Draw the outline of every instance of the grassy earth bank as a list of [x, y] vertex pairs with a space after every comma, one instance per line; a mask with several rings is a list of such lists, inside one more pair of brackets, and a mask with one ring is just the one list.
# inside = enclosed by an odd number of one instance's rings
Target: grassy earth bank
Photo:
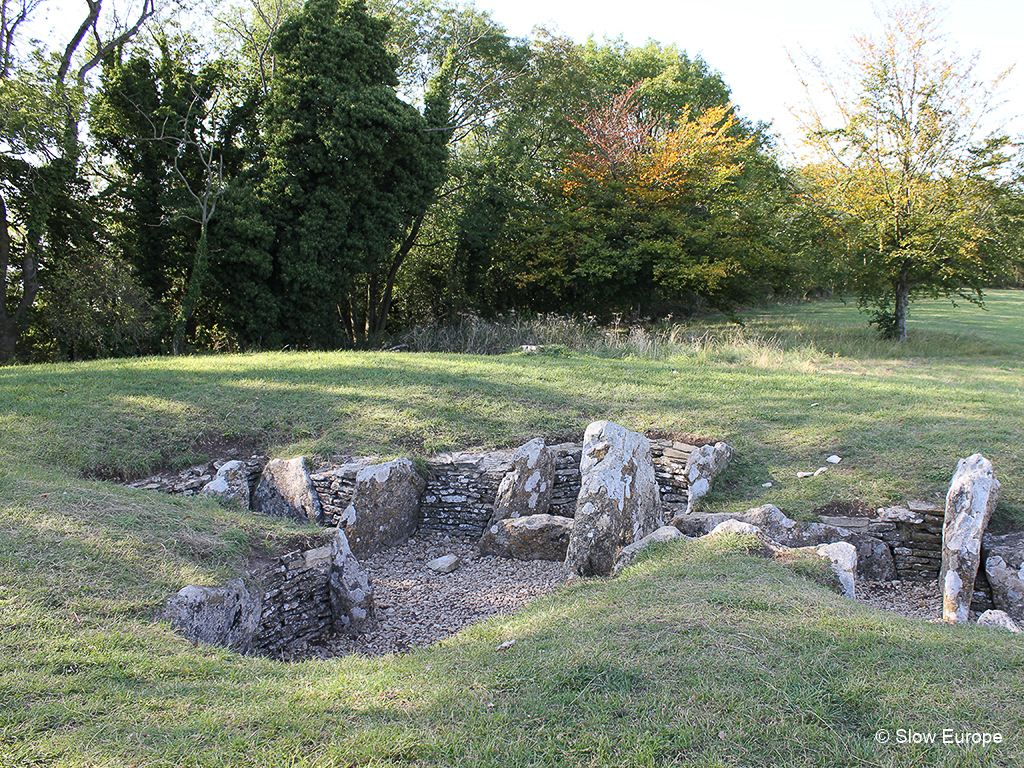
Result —
[[[431, 648], [381, 660], [351, 658], [286, 665], [189, 644], [152, 619], [166, 598], [186, 583], [218, 583], [240, 572], [252, 550], [277, 550], [321, 532], [201, 500], [158, 496], [87, 478], [140, 476], [160, 466], [189, 464], [225, 440], [280, 455], [350, 453], [417, 456], [476, 445], [513, 445], [535, 435], [578, 436], [593, 418], [612, 418], [632, 428], [702, 434], [730, 441], [738, 457], [708, 501], [712, 510], [739, 510], [770, 501], [796, 517], [836, 500], [870, 503], [943, 494], [957, 459], [979, 450], [993, 460], [1004, 487], [996, 524], [1019, 525], [1024, 518], [1023, 296], [1003, 291], [993, 296], [990, 313], [926, 306], [935, 316], [910, 346], [880, 345], [854, 326], [852, 309], [835, 304], [773, 309], [751, 317], [741, 332], [711, 323], [691, 328], [690, 340], [584, 353], [468, 357], [390, 353], [293, 353], [113, 361], [0, 370], [0, 765], [114, 766], [559, 765], [1014, 765], [1023, 757], [1022, 641], [990, 630], [916, 623], [845, 601], [778, 564], [749, 557], [740, 538], [664, 547], [616, 579], [572, 583], [514, 617], [492, 619]], [[1004, 741], [984, 748], [942, 743], [942, 732], [1000, 733]], [[797, 481], [796, 471], [816, 468], [832, 452], [845, 461], [819, 478]], [[935, 734], [938, 743], [898, 743], [900, 730]]]

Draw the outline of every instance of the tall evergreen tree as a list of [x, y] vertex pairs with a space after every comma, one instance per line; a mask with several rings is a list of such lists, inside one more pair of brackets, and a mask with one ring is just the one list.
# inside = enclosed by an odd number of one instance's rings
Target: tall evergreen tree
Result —
[[276, 70], [266, 111], [266, 159], [252, 200], [240, 194], [234, 203], [237, 226], [247, 237], [247, 243], [227, 254], [225, 263], [244, 268], [232, 292], [252, 303], [237, 307], [237, 328], [243, 341], [270, 346], [335, 347], [360, 334], [352, 324], [353, 306], [366, 299], [353, 294], [361, 276], [380, 274], [405, 231], [428, 204], [443, 175], [444, 131], [430, 131], [422, 114], [396, 96], [395, 59], [384, 49], [387, 25], [367, 14], [363, 0], [307, 0], [303, 10], [282, 25], [275, 40]]

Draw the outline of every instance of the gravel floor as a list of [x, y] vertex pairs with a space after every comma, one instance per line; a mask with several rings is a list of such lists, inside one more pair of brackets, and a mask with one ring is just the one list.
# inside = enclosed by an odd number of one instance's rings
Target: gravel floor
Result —
[[926, 620], [938, 620], [942, 614], [942, 601], [937, 582], [894, 581], [890, 582], [861, 582], [856, 583], [856, 592], [859, 599], [879, 609], [890, 611], [911, 618]]
[[[525, 562], [477, 554], [475, 540], [466, 541], [439, 534], [420, 533], [405, 544], [360, 559], [374, 586], [379, 623], [377, 631], [356, 638], [334, 637], [320, 645], [300, 652], [301, 656], [335, 656], [354, 652], [373, 656], [405, 651], [411, 647], [426, 646], [490, 615], [515, 613], [531, 600], [547, 592], [564, 580], [563, 563], [544, 561]], [[427, 567], [427, 562], [447, 554], [457, 555], [463, 563], [451, 574], [436, 574]]]
[[[404, 544], [366, 557], [360, 561], [374, 584], [379, 623], [377, 631], [354, 638], [333, 637], [316, 644], [294, 650], [287, 658], [330, 657], [354, 653], [371, 656], [405, 652], [409, 648], [426, 646], [490, 615], [515, 613], [531, 600], [549, 591], [564, 580], [562, 563], [543, 561], [524, 562], [489, 556], [478, 556], [474, 540], [462, 540], [435, 533], [421, 533]], [[915, 619], [930, 620], [941, 617], [941, 599], [934, 583], [898, 582], [857, 582], [858, 599], [878, 608]], [[436, 574], [426, 566], [429, 561], [446, 554], [456, 554], [463, 563], [451, 574]]]

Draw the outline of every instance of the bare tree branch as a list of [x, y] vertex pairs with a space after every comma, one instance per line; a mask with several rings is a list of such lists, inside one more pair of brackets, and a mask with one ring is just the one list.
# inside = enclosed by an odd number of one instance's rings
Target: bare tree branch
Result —
[[88, 13], [63, 53], [57, 75], [57, 83], [63, 83], [72, 66], [76, 53], [85, 37], [91, 34], [95, 47], [93, 54], [76, 71], [76, 80], [83, 85], [89, 72], [98, 65], [107, 54], [136, 35], [145, 23], [156, 11], [156, 0], [142, 0], [142, 5], [133, 23], [121, 22], [115, 15], [109, 39], [105, 38], [104, 32], [100, 27], [103, 0], [85, 0], [88, 8]]

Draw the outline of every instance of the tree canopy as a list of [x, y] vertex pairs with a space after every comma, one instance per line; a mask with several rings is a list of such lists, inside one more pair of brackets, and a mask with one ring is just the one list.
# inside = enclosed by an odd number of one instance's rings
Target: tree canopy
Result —
[[162, 0], [90, 0], [68, 40], [47, 45], [28, 40], [22, 31], [48, 0], [0, 1], [0, 362], [211, 349], [368, 347], [386, 343], [394, 331], [468, 311], [491, 317], [509, 310], [648, 319], [715, 309], [726, 311], [768, 299], [852, 292], [887, 336], [905, 336], [907, 304], [921, 294], [980, 302], [987, 285], [1022, 283], [1023, 156], [1014, 140], [986, 130], [998, 84], [978, 80], [975, 58], [958, 56], [942, 37], [938, 12], [926, 2], [892, 8], [880, 35], [856, 37], [854, 53], [835, 70], [810, 57], [804, 75], [825, 85], [829, 100], [808, 112], [809, 154], [794, 166], [781, 163], [769, 127], [746, 120], [722, 75], [700, 56], [652, 41], [636, 47], [620, 39], [580, 43], [540, 27], [526, 39], [514, 38], [487, 13], [462, 0], [224, 0], [205, 19]]
[[979, 80], [976, 57], [964, 57], [950, 49], [941, 30], [939, 11], [926, 0], [913, 5], [892, 7], [883, 18], [881, 35], [856, 35], [854, 53], [836, 75], [818, 60], [809, 61], [809, 74], [824, 86], [831, 98], [826, 105], [812, 105], [807, 120], [807, 140], [819, 159], [804, 169], [810, 199], [821, 209], [844, 259], [852, 286], [886, 337], [905, 339], [908, 304], [917, 296], [955, 296], [980, 303], [983, 287], [997, 275], [996, 254], [983, 247], [992, 234], [992, 210], [985, 190], [998, 180], [998, 168], [1008, 157], [992, 151], [994, 137], [986, 133], [985, 121], [996, 101], [999, 83]]

